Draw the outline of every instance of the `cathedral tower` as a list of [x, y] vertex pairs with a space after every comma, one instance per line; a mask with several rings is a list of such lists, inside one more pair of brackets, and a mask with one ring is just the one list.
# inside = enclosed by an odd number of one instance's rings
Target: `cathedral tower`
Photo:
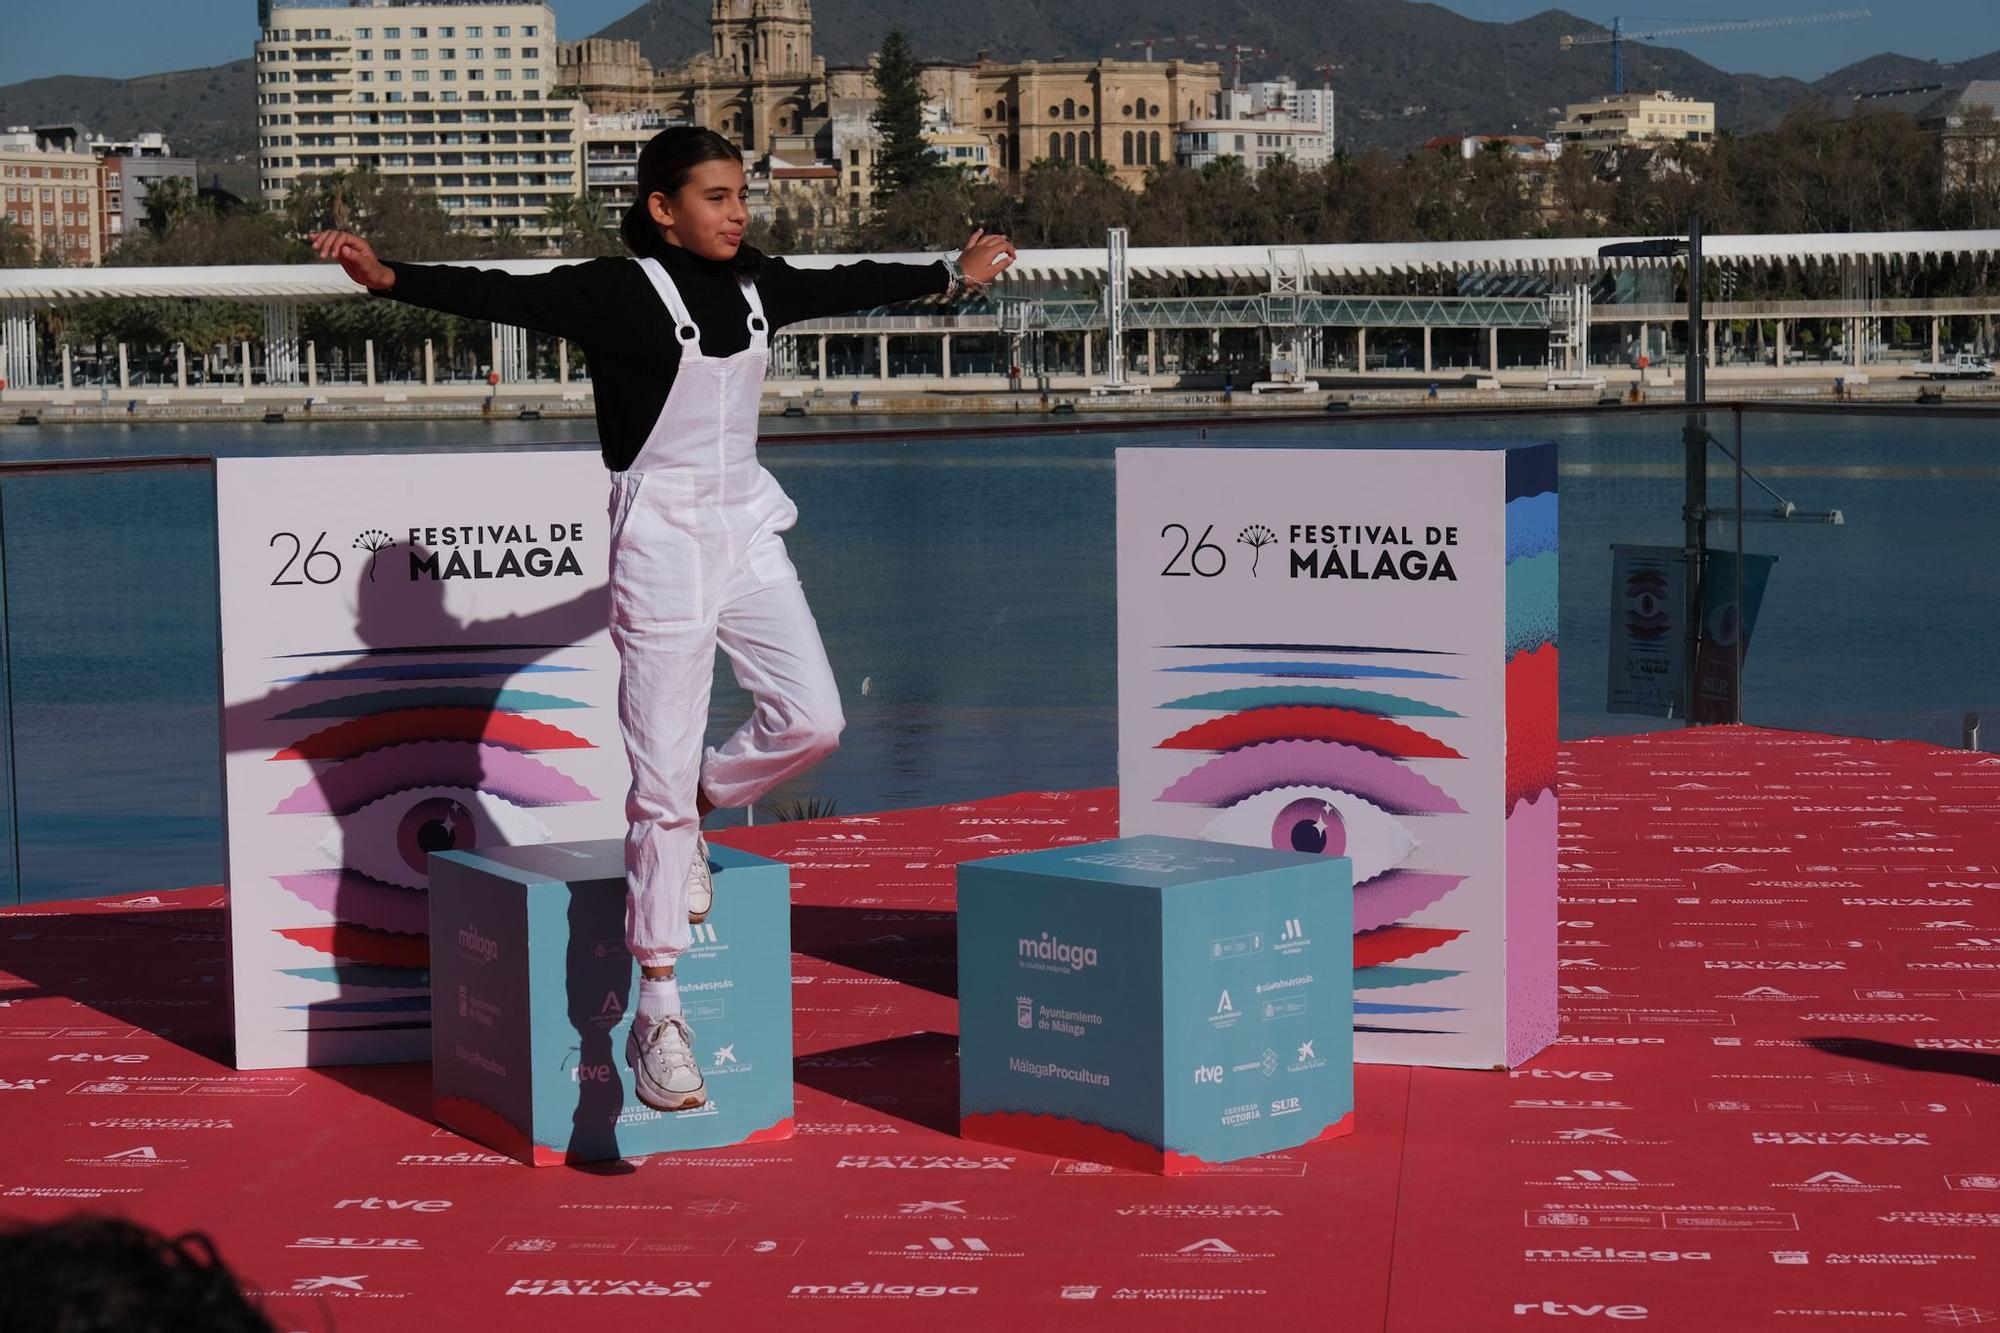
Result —
[[712, 56], [734, 75], [746, 80], [798, 78], [812, 73], [812, 14], [809, 0], [714, 0], [711, 15]]

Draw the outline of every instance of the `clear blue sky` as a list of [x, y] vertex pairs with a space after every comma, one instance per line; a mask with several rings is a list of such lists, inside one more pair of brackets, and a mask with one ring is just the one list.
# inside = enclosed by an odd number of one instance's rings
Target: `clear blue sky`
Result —
[[[1873, 18], [1766, 32], [1679, 38], [1674, 43], [1722, 69], [1813, 78], [1857, 59], [1888, 49], [1919, 58], [1950, 60], [2000, 49], [2000, 0], [1626, 0], [1569, 0], [1560, 7], [1600, 22], [1633, 9], [1690, 23], [1711, 17], [1755, 17], [1869, 7]], [[161, 0], [1, 0], [8, 11], [0, 48], [0, 84], [58, 73], [120, 77], [221, 63], [249, 55], [256, 35], [253, 0], [197, 0], [193, 3], [166, 3]], [[566, 39], [590, 34], [634, 8], [638, 0], [555, 0], [559, 34]], [[1448, 7], [1477, 18], [1508, 21], [1551, 7], [1550, 0], [1441, 0]], [[705, 0], [682, 0], [705, 11]]]

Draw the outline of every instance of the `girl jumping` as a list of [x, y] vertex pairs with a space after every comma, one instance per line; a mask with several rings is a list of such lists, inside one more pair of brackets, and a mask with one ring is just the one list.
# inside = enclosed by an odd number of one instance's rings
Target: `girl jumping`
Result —
[[[376, 296], [561, 336], [583, 347], [591, 368], [602, 453], [609, 471], [611, 636], [620, 660], [619, 712], [633, 777], [627, 803], [627, 945], [641, 969], [640, 999], [627, 1049], [639, 1098], [661, 1111], [702, 1106], [706, 1092], [674, 980], [674, 962], [711, 909], [713, 888], [700, 820], [714, 808], [747, 805], [833, 751], [844, 723], [837, 685], [781, 534], [796, 522], [797, 509], [756, 456], [760, 399], [773, 330], [801, 320], [982, 287], [1016, 257], [1006, 237], [975, 232], [959, 256], [924, 265], [860, 261], [828, 269], [797, 269], [743, 244], [747, 194], [739, 149], [713, 130], [677, 126], [650, 139], [638, 159], [636, 195], [621, 228], [634, 259], [596, 259], [528, 277], [472, 267], [383, 262], [362, 237], [340, 230], [313, 235], [315, 249]], [[720, 747], [703, 749], [714, 657], [719, 644], [756, 704], [751, 716]]]

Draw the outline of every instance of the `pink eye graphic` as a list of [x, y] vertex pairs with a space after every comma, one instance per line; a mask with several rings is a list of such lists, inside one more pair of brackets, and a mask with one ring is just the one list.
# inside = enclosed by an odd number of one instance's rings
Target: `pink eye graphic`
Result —
[[1341, 856], [1347, 849], [1346, 828], [1336, 803], [1312, 797], [1292, 799], [1280, 812], [1272, 827], [1272, 842], [1275, 847], [1289, 844], [1294, 851]]
[[414, 741], [377, 750], [338, 763], [302, 785], [278, 804], [273, 813], [347, 815], [384, 795], [422, 785], [456, 785], [490, 792], [522, 806], [558, 805], [591, 800], [592, 794], [569, 776], [544, 763], [498, 746], [451, 741]]
[[542, 822], [499, 795], [459, 786], [433, 784], [391, 793], [351, 812], [319, 846], [328, 859], [374, 881], [412, 891], [428, 887], [428, 856], [435, 851], [470, 851], [506, 845], [523, 845], [547, 841], [551, 834]]
[[[284, 928], [278, 933], [323, 957], [321, 964], [283, 969], [290, 976], [325, 986], [325, 998], [291, 1005], [311, 1029], [424, 1026], [429, 1019], [427, 868], [432, 853], [547, 842], [553, 834], [534, 811], [597, 800], [583, 784], [538, 756], [593, 749], [592, 741], [528, 713], [591, 709], [576, 699], [493, 684], [450, 683], [530, 673], [549, 675], [583, 668], [540, 663], [441, 660], [382, 662], [318, 673], [306, 680], [380, 683], [387, 688], [320, 699], [291, 708], [279, 718], [319, 727], [270, 754], [270, 761], [310, 764], [312, 773], [275, 804], [272, 813], [320, 819], [328, 830], [315, 846], [321, 864], [274, 876], [279, 886], [333, 922]], [[451, 650], [424, 649], [442, 658]]]
[[1204, 829], [1201, 836], [1212, 840], [1350, 859], [1357, 887], [1404, 863], [1420, 844], [1417, 836], [1403, 821], [1352, 792], [1331, 785], [1294, 784], [1248, 795], [1225, 808]]
[[1625, 622], [1628, 631], [1636, 637], [1653, 638], [1667, 633], [1670, 626], [1670, 609], [1667, 604], [1668, 587], [1665, 578], [1656, 571], [1634, 571], [1627, 577], [1625, 590], [1626, 604]]
[[[1407, 924], [1410, 918], [1441, 902], [1466, 881], [1464, 875], [1419, 868], [1425, 819], [1465, 813], [1460, 802], [1411, 764], [1463, 759], [1461, 751], [1418, 724], [1418, 719], [1455, 719], [1453, 711], [1423, 700], [1332, 683], [1351, 680], [1401, 683], [1452, 677], [1405, 668], [1302, 660], [1236, 661], [1177, 667], [1169, 670], [1254, 676], [1279, 683], [1232, 688], [1173, 699], [1162, 706], [1215, 713], [1159, 743], [1161, 751], [1205, 751], [1210, 756], [1167, 786], [1156, 799], [1214, 809], [1200, 836], [1219, 841], [1350, 860], [1353, 878], [1355, 1011], [1358, 1031], [1413, 1030], [1378, 1027], [1380, 1021], [1457, 1012], [1450, 1006], [1405, 1003], [1396, 991], [1458, 975], [1451, 969], [1409, 963], [1462, 937], [1461, 929]], [[1274, 645], [1197, 645], [1207, 652]], [[1288, 645], [1291, 651], [1335, 651], [1308, 645]]]
[[1170, 785], [1158, 798], [1163, 801], [1221, 807], [1232, 805], [1248, 796], [1286, 786], [1312, 786], [1355, 793], [1384, 811], [1396, 814], [1464, 813], [1462, 807], [1439, 787], [1400, 763], [1372, 751], [1337, 742], [1310, 740], [1276, 740], [1253, 744], [1215, 757]]

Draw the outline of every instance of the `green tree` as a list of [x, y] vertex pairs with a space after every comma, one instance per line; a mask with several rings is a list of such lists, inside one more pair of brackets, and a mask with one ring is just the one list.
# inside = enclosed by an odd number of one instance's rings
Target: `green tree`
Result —
[[609, 215], [601, 196], [587, 193], [552, 199], [545, 210], [543, 225], [557, 233], [552, 244], [561, 256], [570, 258], [614, 256], [624, 253], [622, 242], [609, 228]]
[[172, 176], [155, 180], [146, 191], [144, 200], [146, 209], [146, 227], [155, 237], [163, 235], [193, 212], [199, 204], [198, 193], [193, 182], [184, 177]]
[[35, 262], [37, 248], [32, 232], [8, 216], [0, 215], [0, 268], [21, 268], [30, 266]]
[[[157, 229], [151, 224], [129, 232], [104, 261], [111, 266], [167, 266], [277, 263], [303, 257], [304, 247], [287, 239], [283, 218], [273, 214], [250, 211], [220, 212], [205, 200], [195, 199], [185, 205], [172, 194], [156, 213], [163, 225]], [[152, 192], [157, 195], [162, 187], [180, 183], [166, 180]]]
[[892, 193], [934, 180], [949, 171], [933, 154], [922, 132], [923, 99], [919, 79], [920, 67], [903, 30], [893, 27], [884, 39], [873, 76], [879, 99], [870, 121], [879, 139], [873, 167], [873, 182], [877, 190]]
[[1026, 173], [1019, 208], [1007, 232], [1014, 241], [1025, 246], [1085, 247], [1102, 246], [1107, 228], [1131, 225], [1136, 197], [1107, 174], [1055, 159], [1036, 159]]
[[972, 228], [971, 189], [955, 175], [941, 175], [889, 194], [864, 230], [864, 244], [867, 249], [893, 252], [938, 249], [962, 243]]
[[300, 238], [329, 227], [353, 230], [367, 236], [380, 254], [397, 259], [449, 261], [479, 257], [490, 249], [490, 243], [462, 231], [434, 194], [411, 186], [404, 180], [364, 169], [300, 176], [283, 205], [283, 217], [291, 235]]

